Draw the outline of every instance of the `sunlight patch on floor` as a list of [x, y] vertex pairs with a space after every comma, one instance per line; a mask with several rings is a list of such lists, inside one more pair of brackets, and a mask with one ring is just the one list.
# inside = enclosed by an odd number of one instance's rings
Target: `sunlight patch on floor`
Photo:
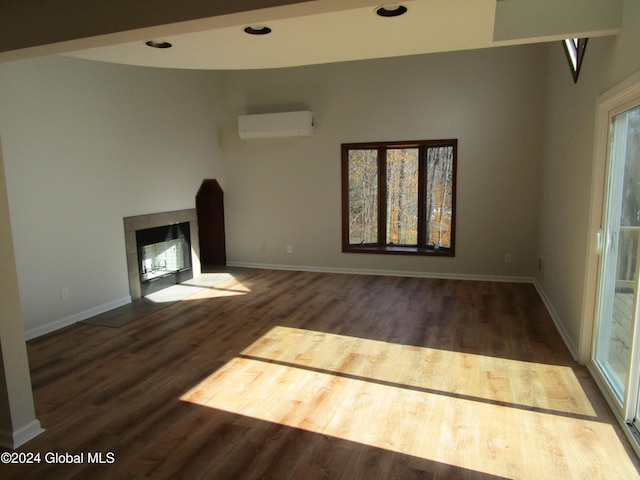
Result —
[[206, 298], [234, 296], [250, 293], [250, 289], [235, 278], [232, 274], [226, 273], [201, 274], [202, 275], [145, 296], [145, 299], [155, 303], [164, 303], [180, 301], [200, 300]]
[[527, 478], [526, 470], [541, 473], [536, 458], [553, 455], [563, 459], [547, 476], [554, 478], [589, 478], [589, 465], [608, 460], [598, 458], [598, 445], [619, 441], [613, 428], [599, 421], [571, 368], [397, 344], [287, 327], [275, 327], [236, 357], [181, 397], [184, 401], [435, 461], [510, 478]]
[[390, 343], [362, 338], [279, 326], [274, 328], [243, 351], [240, 355], [303, 368], [318, 368], [329, 373], [352, 374], [371, 381], [392, 382], [410, 388], [422, 388], [458, 396], [504, 403], [525, 408], [529, 407], [592, 417], [595, 413], [571, 367], [535, 363], [468, 353]]

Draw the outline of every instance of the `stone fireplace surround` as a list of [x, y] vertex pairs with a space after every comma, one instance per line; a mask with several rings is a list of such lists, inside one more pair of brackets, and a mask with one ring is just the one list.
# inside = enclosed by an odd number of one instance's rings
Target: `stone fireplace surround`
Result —
[[135, 216], [127, 217], [124, 218], [124, 227], [128, 274], [131, 299], [134, 300], [141, 298], [141, 292], [140, 275], [138, 265], [138, 254], [136, 240], [136, 231], [151, 228], [188, 222], [190, 227], [191, 247], [191, 266], [194, 277], [201, 275], [201, 265], [199, 257], [199, 247], [197, 217], [196, 209], [190, 209]]

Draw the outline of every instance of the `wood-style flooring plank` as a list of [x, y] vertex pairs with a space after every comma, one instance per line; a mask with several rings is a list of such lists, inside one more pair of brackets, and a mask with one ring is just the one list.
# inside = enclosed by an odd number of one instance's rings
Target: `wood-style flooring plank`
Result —
[[[28, 343], [36, 412], [46, 432], [19, 449], [23, 452], [85, 454], [81, 464], [50, 464], [43, 460], [37, 465], [0, 465], [2, 479], [335, 479], [556, 479], [638, 479], [638, 462], [586, 369], [573, 361], [534, 287], [529, 284], [252, 270], [118, 328], [79, 324]], [[114, 464], [88, 463], [88, 453], [113, 453]]]

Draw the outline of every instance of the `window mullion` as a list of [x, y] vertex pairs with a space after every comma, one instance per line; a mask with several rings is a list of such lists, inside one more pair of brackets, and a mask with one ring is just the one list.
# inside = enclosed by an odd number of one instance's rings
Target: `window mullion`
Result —
[[379, 181], [379, 212], [378, 217], [379, 221], [378, 230], [378, 245], [385, 245], [387, 236], [387, 164], [386, 159], [387, 151], [386, 147], [381, 147], [378, 149]]
[[425, 215], [425, 193], [426, 187], [425, 183], [426, 179], [426, 165], [427, 167], [426, 156], [427, 149], [425, 146], [421, 146], [419, 150], [418, 181], [419, 188], [418, 189], [418, 223], [417, 227], [418, 229], [417, 242], [419, 247], [423, 247], [426, 246]]

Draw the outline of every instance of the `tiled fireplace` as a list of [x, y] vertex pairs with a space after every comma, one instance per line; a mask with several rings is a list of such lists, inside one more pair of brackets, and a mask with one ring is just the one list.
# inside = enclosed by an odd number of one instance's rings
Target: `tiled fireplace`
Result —
[[124, 218], [125, 239], [130, 291], [133, 300], [201, 274], [199, 255], [197, 219], [196, 209], [191, 209], [145, 215]]

